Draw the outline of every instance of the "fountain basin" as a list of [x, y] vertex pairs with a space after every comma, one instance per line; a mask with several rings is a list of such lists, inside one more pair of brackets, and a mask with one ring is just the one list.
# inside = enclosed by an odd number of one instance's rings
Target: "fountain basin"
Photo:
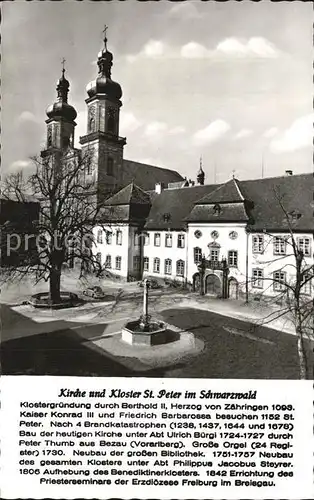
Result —
[[127, 323], [122, 329], [122, 340], [127, 343], [133, 345], [139, 345], [148, 346], [164, 344], [169, 342], [169, 331], [165, 323], [158, 321], [149, 321], [147, 327], [143, 327], [141, 320], [135, 320]]

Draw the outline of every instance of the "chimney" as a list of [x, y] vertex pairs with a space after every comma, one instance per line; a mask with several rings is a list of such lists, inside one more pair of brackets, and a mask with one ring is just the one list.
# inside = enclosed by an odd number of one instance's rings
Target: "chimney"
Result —
[[286, 170], [285, 173], [287, 176], [292, 176], [293, 175], [293, 171], [291, 170]]
[[163, 187], [161, 182], [159, 182], [155, 184], [155, 193], [160, 194], [161, 194]]

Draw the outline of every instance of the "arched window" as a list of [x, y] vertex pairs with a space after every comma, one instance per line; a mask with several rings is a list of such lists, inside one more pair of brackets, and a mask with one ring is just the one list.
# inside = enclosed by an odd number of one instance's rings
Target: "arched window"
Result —
[[49, 125], [47, 131], [47, 146], [48, 148], [52, 146], [52, 125]]
[[165, 268], [164, 270], [165, 274], [170, 275], [171, 275], [172, 269], [172, 263], [171, 259], [165, 259]]
[[113, 159], [112, 157], [108, 157], [107, 164], [107, 175], [113, 176], [113, 169], [114, 171], [113, 166], [114, 164]]
[[156, 273], [160, 273], [160, 259], [158, 258], [154, 258], [153, 265], [153, 272]]
[[89, 109], [88, 120], [88, 132], [91, 133], [95, 131], [96, 120], [95, 122], [96, 109], [95, 106], [91, 106]]
[[115, 131], [115, 121], [113, 113], [111, 113], [108, 118], [107, 123], [107, 132], [112, 133], [112, 135]]
[[202, 258], [202, 249], [199, 247], [195, 247], [194, 250], [194, 261], [197, 265], [198, 264], [201, 262]]
[[185, 266], [185, 262], [182, 260], [178, 260], [176, 264], [176, 275], [182, 277], [184, 276]]

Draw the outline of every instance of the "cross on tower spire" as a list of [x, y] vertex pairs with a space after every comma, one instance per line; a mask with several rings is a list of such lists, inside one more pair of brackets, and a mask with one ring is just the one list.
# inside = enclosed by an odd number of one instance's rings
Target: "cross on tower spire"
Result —
[[105, 50], [107, 51], [107, 33], [108, 27], [105, 23], [103, 31], [104, 39]]
[[62, 73], [64, 76], [65, 70], [65, 63], [66, 61], [64, 57], [61, 62], [62, 66]]

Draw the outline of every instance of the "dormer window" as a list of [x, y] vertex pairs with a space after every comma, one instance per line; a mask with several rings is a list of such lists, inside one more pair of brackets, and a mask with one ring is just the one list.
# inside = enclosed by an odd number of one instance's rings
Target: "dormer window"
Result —
[[302, 214], [294, 210], [295, 211], [293, 211], [287, 214], [291, 217], [292, 220], [297, 220], [301, 218]]
[[163, 216], [164, 223], [165, 222], [170, 222], [171, 218], [171, 214], [169, 213], [165, 213]]
[[213, 208], [213, 211], [214, 215], [220, 215], [221, 211], [221, 206], [219, 204], [215, 204]]

